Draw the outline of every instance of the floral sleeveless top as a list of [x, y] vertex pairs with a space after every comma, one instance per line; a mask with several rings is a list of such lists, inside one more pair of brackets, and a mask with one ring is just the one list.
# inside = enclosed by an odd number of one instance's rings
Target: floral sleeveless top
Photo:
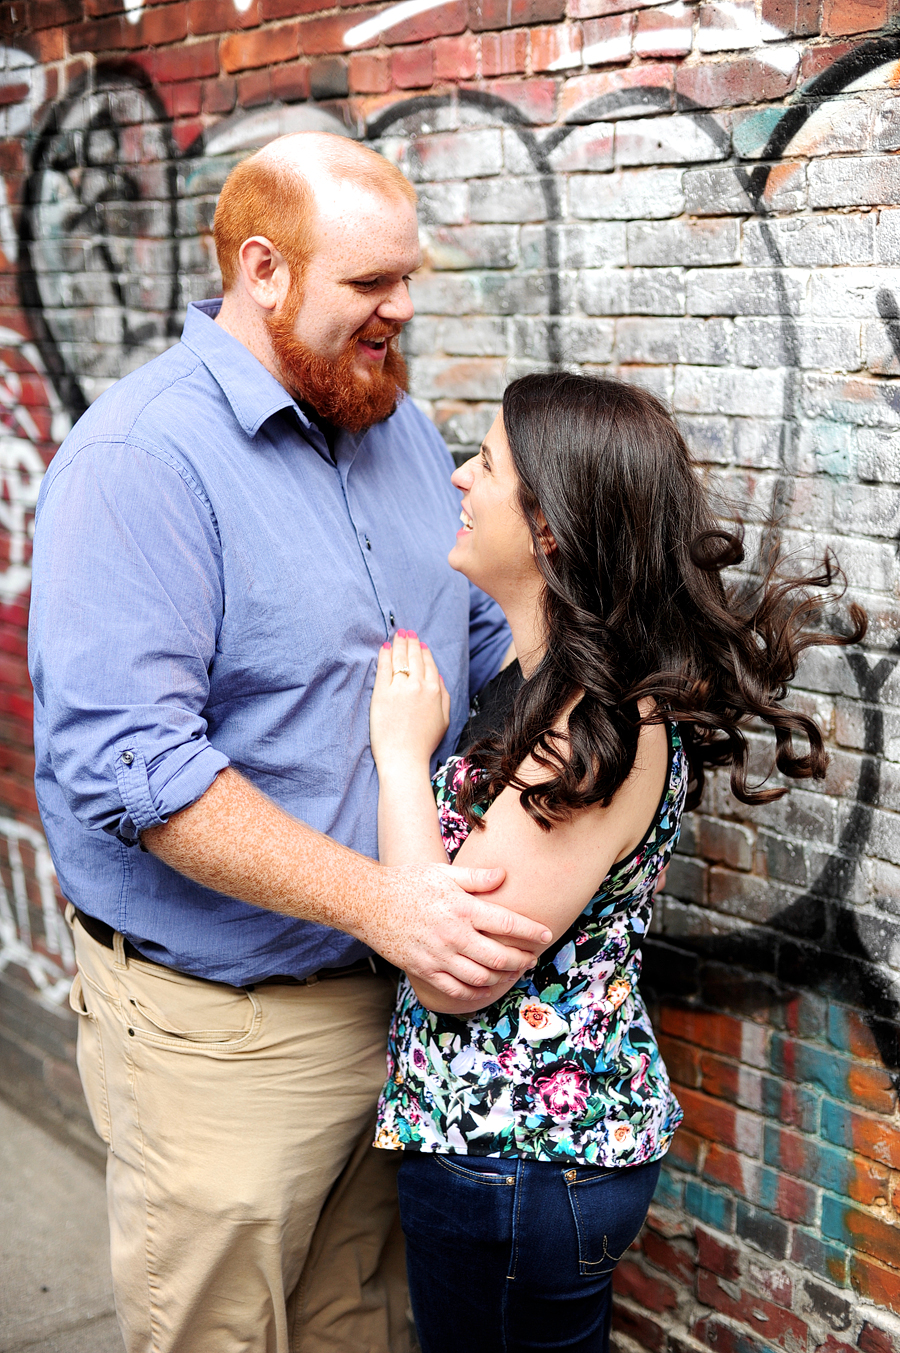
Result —
[[[525, 1158], [616, 1167], [648, 1162], [664, 1156], [681, 1118], [638, 987], [642, 940], [650, 924], [655, 880], [669, 860], [677, 840], [688, 779], [686, 760], [676, 726], [670, 726], [670, 768], [663, 796], [647, 835], [633, 853], [614, 864], [594, 896], [569, 930], [542, 954], [536, 967], [495, 1003], [470, 1016], [431, 1013], [418, 1002], [407, 978], [402, 976], [389, 1036], [388, 1077], [379, 1102], [375, 1147], [433, 1153]], [[454, 805], [468, 762], [452, 756], [433, 778], [443, 840], [451, 859], [467, 836], [469, 827]]]

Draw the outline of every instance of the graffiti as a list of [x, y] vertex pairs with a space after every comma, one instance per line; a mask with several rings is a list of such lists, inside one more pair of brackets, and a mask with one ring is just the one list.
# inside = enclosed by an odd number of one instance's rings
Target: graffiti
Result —
[[[13, 965], [26, 971], [43, 999], [49, 1004], [60, 1005], [66, 1000], [74, 971], [74, 953], [68, 928], [61, 914], [55, 887], [55, 875], [45, 840], [39, 831], [7, 818], [0, 816], [0, 973]], [[28, 879], [33, 880], [38, 895], [36, 907], [29, 898]], [[23, 848], [30, 858], [23, 857]]]

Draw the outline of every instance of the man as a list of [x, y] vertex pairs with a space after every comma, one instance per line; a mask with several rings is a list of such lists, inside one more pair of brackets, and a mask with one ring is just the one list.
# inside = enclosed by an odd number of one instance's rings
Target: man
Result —
[[235, 169], [222, 192], [214, 226], [225, 300], [190, 307], [182, 343], [118, 384], [89, 410], [60, 449], [42, 487], [35, 542], [31, 642], [39, 803], [63, 891], [74, 905], [80, 1068], [94, 1122], [109, 1147], [108, 1189], [117, 1311], [129, 1353], [376, 1352], [405, 1348], [405, 1304], [397, 1257], [391, 1160], [369, 1149], [370, 1121], [382, 1077], [391, 984], [373, 971], [370, 948], [454, 994], [485, 986], [502, 969], [523, 970], [547, 932], [472, 894], [498, 886], [499, 871], [383, 868], [375, 864], [377, 783], [368, 745], [367, 711], [377, 648], [401, 624], [428, 637], [453, 698], [452, 747], [474, 690], [497, 670], [509, 636], [494, 605], [445, 565], [459, 510], [444, 444], [403, 392], [404, 370], [396, 338], [413, 313], [406, 282], [419, 262], [413, 188], [375, 152], [335, 136], [285, 136]]

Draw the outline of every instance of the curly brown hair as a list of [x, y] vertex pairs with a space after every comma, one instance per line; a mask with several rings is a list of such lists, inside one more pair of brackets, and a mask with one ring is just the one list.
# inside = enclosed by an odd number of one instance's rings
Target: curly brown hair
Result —
[[[774, 766], [791, 780], [824, 777], [827, 759], [820, 730], [811, 717], [783, 706], [800, 654], [810, 646], [858, 643], [867, 630], [864, 610], [851, 604], [845, 634], [828, 629], [823, 609], [843, 591], [843, 575], [830, 552], [816, 571], [790, 577], [774, 558], [756, 582], [726, 585], [721, 572], [744, 559], [742, 531], [727, 528], [712, 512], [705, 485], [670, 414], [655, 396], [620, 381], [570, 373], [528, 375], [508, 385], [503, 401], [504, 425], [519, 483], [519, 505], [535, 540], [535, 557], [542, 574], [546, 648], [538, 667], [523, 683], [502, 729], [479, 739], [468, 755], [486, 775], [465, 777], [457, 803], [472, 827], [482, 822], [473, 807], [509, 785], [519, 790], [523, 808], [545, 830], [580, 807], [609, 802], [633, 768], [640, 730], [645, 723], [678, 722], [690, 770], [688, 808], [700, 803], [706, 767], [730, 764], [731, 792], [745, 804], [767, 803], [788, 792], [784, 785], [749, 787], [747, 725], [759, 719], [775, 733]], [[547, 774], [539, 783], [524, 783], [517, 771], [529, 754]], [[549, 553], [540, 547], [545, 521], [557, 544]], [[655, 711], [642, 719], [637, 704], [650, 697]], [[794, 735], [803, 736], [805, 749], [795, 750]], [[570, 705], [564, 738], [558, 731]]]

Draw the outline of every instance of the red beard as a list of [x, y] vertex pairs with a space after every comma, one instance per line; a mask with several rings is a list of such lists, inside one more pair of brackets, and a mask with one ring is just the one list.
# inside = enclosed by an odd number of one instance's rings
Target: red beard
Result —
[[[338, 360], [329, 360], [316, 355], [296, 334], [294, 328], [299, 302], [290, 296], [280, 314], [268, 317], [266, 321], [274, 353], [283, 382], [288, 389], [330, 423], [354, 433], [365, 431], [388, 418], [395, 411], [400, 395], [408, 389], [406, 364], [397, 344], [398, 333], [395, 327], [374, 321], [355, 333]], [[360, 375], [353, 369], [356, 341], [361, 338], [372, 340], [387, 339], [386, 353], [380, 368], [373, 366], [368, 377]]]

